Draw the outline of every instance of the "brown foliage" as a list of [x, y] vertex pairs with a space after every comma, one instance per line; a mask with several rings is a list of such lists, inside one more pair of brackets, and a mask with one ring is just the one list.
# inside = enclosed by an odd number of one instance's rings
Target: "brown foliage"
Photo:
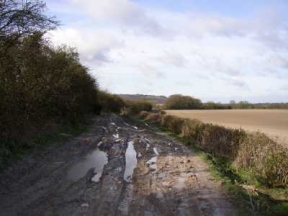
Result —
[[219, 158], [222, 158], [232, 164], [236, 171], [240, 169], [246, 170], [250, 173], [260, 182], [271, 187], [288, 186], [288, 153], [286, 149], [279, 144], [269, 138], [265, 134], [259, 133], [248, 133], [240, 129], [230, 129], [216, 125], [202, 123], [201, 121], [193, 119], [184, 119], [176, 116], [155, 114], [151, 113], [146, 118], [146, 120], [155, 121], [157, 115], [157, 121], [174, 133], [177, 134], [181, 133], [181, 136], [186, 139], [191, 143], [197, 145], [205, 151], [210, 153]]
[[99, 91], [99, 95], [98, 98], [99, 104], [101, 108], [102, 112], [107, 113], [117, 113], [119, 114], [121, 112], [125, 105], [125, 103], [123, 99], [117, 95], [108, 93], [108, 92], [103, 91]]
[[174, 109], [178, 110], [185, 109], [202, 109], [202, 103], [199, 99], [188, 96], [181, 95], [175, 94], [177, 95], [172, 95], [165, 101], [164, 105], [165, 109]]
[[144, 119], [154, 123], [156, 123], [161, 121], [161, 117], [162, 117], [160, 113], [151, 113]]
[[146, 111], [141, 111], [139, 115], [141, 117], [139, 118], [146, 119], [147, 117], [150, 113]]
[[147, 112], [151, 111], [153, 106], [151, 102], [141, 100], [137, 101], [131, 101], [127, 100], [126, 102], [125, 100], [127, 111], [127, 113], [131, 115], [137, 115], [142, 111], [149, 111]]

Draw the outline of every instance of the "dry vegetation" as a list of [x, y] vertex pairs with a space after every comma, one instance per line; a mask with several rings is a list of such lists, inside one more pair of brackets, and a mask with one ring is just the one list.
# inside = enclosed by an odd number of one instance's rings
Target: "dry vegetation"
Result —
[[244, 170], [248, 175], [247, 181], [256, 180], [260, 183], [269, 187], [284, 187], [288, 186], [288, 170], [286, 169], [288, 166], [288, 153], [285, 148], [262, 133], [249, 133], [241, 129], [231, 129], [220, 126], [202, 122], [195, 119], [187, 119], [176, 116], [142, 112], [140, 116], [148, 120], [159, 123], [170, 131], [182, 137], [190, 144], [196, 145], [206, 152], [214, 156], [233, 168], [235, 172], [240, 172]]
[[216, 124], [231, 128], [237, 129], [241, 128], [247, 130], [251, 132], [255, 131], [259, 131], [264, 133], [268, 135], [272, 138], [278, 137], [279, 142], [285, 143], [285, 140], [288, 141], [288, 110], [170, 110], [166, 113], [174, 115], [185, 118], [198, 119], [206, 123]]

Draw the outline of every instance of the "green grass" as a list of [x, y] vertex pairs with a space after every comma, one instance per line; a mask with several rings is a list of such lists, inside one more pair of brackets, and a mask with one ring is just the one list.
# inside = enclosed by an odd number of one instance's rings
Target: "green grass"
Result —
[[[187, 139], [185, 139], [180, 136], [170, 132], [169, 130], [158, 123], [154, 123], [148, 122], [150, 127], [155, 130], [161, 131], [167, 134], [167, 135], [175, 138], [191, 148], [197, 154], [205, 161], [209, 164], [209, 169], [213, 176], [216, 180], [221, 182], [223, 187], [234, 197], [234, 201], [237, 206], [239, 206], [239, 215], [265, 215], [281, 216], [288, 215], [288, 188], [266, 188], [262, 183], [257, 181], [249, 171], [244, 169], [236, 171], [229, 162], [222, 158], [217, 157], [214, 155], [206, 153], [203, 150], [192, 143]], [[141, 119], [137, 117], [133, 117], [133, 120], [139, 125], [146, 127], [144, 124], [146, 121]], [[256, 192], [246, 190], [240, 185], [245, 185], [249, 184], [256, 188]]]

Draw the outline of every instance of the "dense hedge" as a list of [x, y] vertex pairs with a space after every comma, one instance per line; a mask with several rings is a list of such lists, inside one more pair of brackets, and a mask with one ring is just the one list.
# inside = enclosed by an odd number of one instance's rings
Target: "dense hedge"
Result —
[[79, 61], [78, 54], [73, 49], [66, 47], [52, 47], [44, 38], [42, 33], [38, 32], [17, 40], [7, 49], [1, 49], [1, 42], [0, 45], [0, 166], [3, 161], [10, 161], [9, 157], [21, 151], [26, 146], [33, 147], [34, 145], [31, 139], [40, 133], [48, 133], [61, 125], [74, 125], [84, 121], [85, 117], [95, 113], [99, 113], [98, 94], [98, 87], [95, 79], [90, 76], [87, 68], [82, 65]]
[[151, 103], [147, 101], [138, 100], [140, 101], [133, 101], [127, 100], [125, 101], [126, 113], [132, 115], [137, 115], [142, 111], [151, 111], [153, 107], [152, 103]]
[[121, 112], [125, 106], [125, 102], [122, 98], [117, 95], [109, 93], [104, 91], [100, 91], [99, 94], [99, 100], [98, 98], [100, 108], [103, 113], [117, 113], [117, 114], [121, 113]]
[[165, 109], [174, 109], [178, 110], [185, 109], [203, 109], [203, 105], [201, 101], [199, 99], [188, 96], [181, 95], [179, 94], [174, 94], [176, 95], [172, 95], [165, 101], [164, 106]]
[[38, 127], [51, 120], [66, 122], [73, 122], [77, 121], [87, 114], [92, 113], [95, 108], [97, 101], [97, 86], [96, 82], [88, 73], [86, 68], [80, 64], [78, 54], [72, 49], [65, 47], [53, 48], [44, 40], [42, 34], [35, 34], [28, 36], [22, 40], [15, 42], [14, 46], [1, 55], [0, 68], [0, 90], [1, 94], [0, 107], [0, 137], [16, 137], [23, 134], [24, 131], [30, 127]]
[[284, 147], [272, 140], [262, 133], [249, 133], [240, 129], [230, 129], [217, 125], [207, 124], [195, 119], [186, 119], [174, 116], [151, 113], [151, 114], [142, 112], [141, 116], [147, 120], [153, 119], [153, 121], [158, 120], [158, 123], [165, 127], [176, 134], [180, 135], [192, 144], [196, 145], [205, 151], [228, 162], [236, 171], [245, 170], [261, 183], [271, 187], [284, 187], [288, 186], [288, 152]]

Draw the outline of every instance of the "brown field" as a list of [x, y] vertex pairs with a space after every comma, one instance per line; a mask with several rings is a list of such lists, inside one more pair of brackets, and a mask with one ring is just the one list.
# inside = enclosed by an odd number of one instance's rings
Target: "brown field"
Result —
[[278, 138], [279, 141], [287, 144], [288, 138], [288, 110], [167, 110], [167, 113], [173, 115], [186, 118], [198, 119], [206, 123], [211, 123], [221, 125], [226, 127], [235, 128], [241, 128], [250, 131], [259, 131], [264, 133], [268, 135], [273, 138]]

